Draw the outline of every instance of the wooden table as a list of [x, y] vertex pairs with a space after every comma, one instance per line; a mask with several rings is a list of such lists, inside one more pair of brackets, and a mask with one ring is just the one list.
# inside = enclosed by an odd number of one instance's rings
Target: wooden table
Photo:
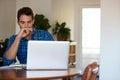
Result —
[[67, 80], [69, 78], [76, 76], [80, 74], [80, 71], [76, 69], [70, 68], [71, 69], [63, 70], [32, 70], [18, 69], [12, 69], [4, 70], [0, 70], [0, 80], [41, 80], [56, 79], [60, 79]]

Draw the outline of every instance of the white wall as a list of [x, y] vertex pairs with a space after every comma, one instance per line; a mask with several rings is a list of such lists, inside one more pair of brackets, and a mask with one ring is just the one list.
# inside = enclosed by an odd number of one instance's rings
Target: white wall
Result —
[[120, 1], [120, 0], [101, 0], [101, 7], [102, 13], [101, 11], [102, 16], [101, 19], [102, 23], [101, 27], [102, 25], [101, 32], [101, 51], [100, 66], [100, 80], [120, 80], [120, 3], [119, 5]]
[[73, 35], [74, 31], [74, 0], [52, 0], [52, 19], [54, 21], [52, 21], [54, 25], [56, 21], [61, 22], [59, 23], [66, 22], [67, 25], [65, 26], [68, 27], [71, 29], [71, 40], [74, 40], [74, 33]]
[[16, 4], [15, 0], [0, 0], [0, 39], [4, 39], [3, 40], [6, 38], [9, 38], [11, 35], [15, 33], [15, 16]]

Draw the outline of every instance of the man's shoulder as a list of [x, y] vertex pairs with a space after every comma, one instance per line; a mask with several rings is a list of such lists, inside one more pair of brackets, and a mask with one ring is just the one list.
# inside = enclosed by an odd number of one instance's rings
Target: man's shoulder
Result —
[[33, 36], [41, 36], [43, 39], [40, 40], [54, 40], [52, 36], [48, 31], [44, 30], [35, 30], [33, 34], [35, 35]]
[[44, 30], [40, 30], [36, 29], [35, 32], [40, 33], [49, 33], [49, 32]]
[[14, 35], [10, 36], [12, 37], [16, 37], [15, 33]]
[[15, 33], [14, 35], [11, 36], [10, 39], [15, 39], [16, 37]]

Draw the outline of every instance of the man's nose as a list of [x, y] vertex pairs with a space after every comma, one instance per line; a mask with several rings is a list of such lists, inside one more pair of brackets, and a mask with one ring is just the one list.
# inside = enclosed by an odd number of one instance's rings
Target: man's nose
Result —
[[28, 23], [25, 23], [25, 26], [23, 27], [27, 28], [28, 27]]

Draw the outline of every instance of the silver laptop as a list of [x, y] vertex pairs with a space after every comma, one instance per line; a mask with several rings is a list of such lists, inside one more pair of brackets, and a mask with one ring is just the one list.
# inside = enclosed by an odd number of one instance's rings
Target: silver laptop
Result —
[[27, 60], [27, 64], [26, 69], [67, 69], [68, 67], [68, 63], [69, 51], [69, 47], [70, 43], [67, 41], [29, 41], [28, 44], [28, 49]]

